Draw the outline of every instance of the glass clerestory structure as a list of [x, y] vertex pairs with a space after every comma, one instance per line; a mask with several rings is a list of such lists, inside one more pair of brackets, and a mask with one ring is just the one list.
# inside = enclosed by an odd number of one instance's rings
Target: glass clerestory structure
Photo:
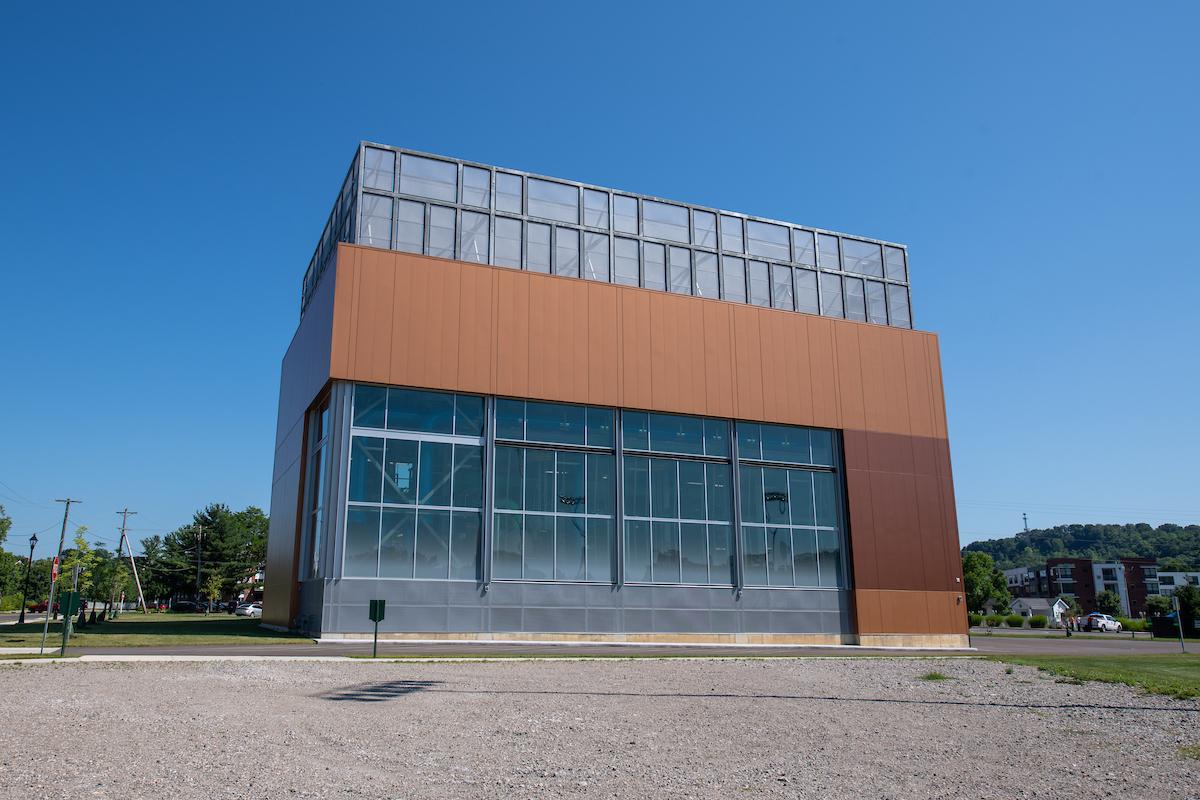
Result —
[[302, 311], [340, 241], [452, 259], [905, 328], [913, 327], [906, 247], [900, 245], [709, 208], [363, 142], [359, 148], [302, 282]]
[[329, 408], [319, 405], [309, 421], [315, 447], [309, 457], [308, 497], [320, 496], [331, 470], [346, 475], [340, 559], [323, 558], [335, 525], [323, 508], [311, 507], [306, 517], [307, 578], [678, 585], [741, 588], [841, 589], [847, 586], [840, 440], [834, 430], [361, 384], [353, 385], [348, 444], [340, 460], [328, 445]]

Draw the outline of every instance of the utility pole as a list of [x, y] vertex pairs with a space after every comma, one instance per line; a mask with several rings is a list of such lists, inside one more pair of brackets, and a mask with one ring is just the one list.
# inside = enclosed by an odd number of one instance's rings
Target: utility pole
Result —
[[197, 561], [196, 584], [196, 600], [198, 604], [200, 600], [201, 586], [200, 587], [201, 575], [202, 545], [203, 530], [204, 526], [201, 524], [197, 524]]
[[[45, 644], [48, 632], [48, 626], [54, 607], [55, 592], [57, 583], [56, 576], [52, 575], [44, 626], [39, 653], [44, 655]], [[67, 498], [65, 499], [56, 499], [55, 502], [65, 503], [64, 515], [56, 559], [56, 563], [61, 564], [61, 558], [65, 543], [65, 536], [71, 503], [82, 503], [77, 499]]]
[[1024, 532], [1029, 534], [1029, 529], [1028, 525], [1027, 514], [1023, 512], [1022, 514], [1024, 527]]
[[[136, 515], [137, 512], [131, 511], [126, 507], [122, 510], [115, 513], [122, 515], [122, 521], [120, 529], [120, 536], [117, 559], [118, 565], [122, 557], [124, 546], [126, 542], [127, 516], [132, 515]], [[116, 592], [116, 586], [114, 582], [110, 594], [110, 608], [112, 608], [115, 600]], [[119, 616], [119, 612], [114, 607], [112, 616], [115, 617]]]

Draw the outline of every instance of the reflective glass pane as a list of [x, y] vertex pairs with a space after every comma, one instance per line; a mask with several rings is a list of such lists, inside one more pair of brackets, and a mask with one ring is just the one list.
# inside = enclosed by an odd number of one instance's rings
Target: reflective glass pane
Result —
[[765, 262], [757, 261], [749, 261], [749, 277], [750, 303], [757, 306], [769, 307], [771, 303], [769, 271], [768, 266]]
[[580, 277], [580, 245], [579, 234], [577, 230], [559, 227], [555, 232], [555, 274], [570, 277]]
[[838, 237], [827, 234], [818, 234], [817, 238], [818, 244], [818, 262], [820, 267], [825, 269], [840, 270], [841, 268], [840, 251]]
[[387, 389], [383, 387], [357, 384], [354, 391], [354, 404], [353, 425], [357, 427], [384, 428], [386, 404]]
[[456, 213], [454, 209], [437, 206], [431, 206], [430, 211], [429, 240], [429, 255], [444, 258], [453, 258], [455, 241]]
[[691, 252], [684, 248], [670, 247], [669, 251], [670, 267], [669, 271], [670, 279], [670, 291], [683, 294], [691, 294], [692, 290], [691, 259]]
[[395, 159], [396, 155], [394, 151], [367, 147], [364, 150], [364, 175], [363, 182], [365, 188], [381, 189], [389, 192], [393, 191], [394, 185]]
[[789, 490], [786, 470], [775, 468], [763, 468], [763, 495], [765, 507], [766, 523], [790, 524]]
[[546, 580], [553, 579], [554, 573], [555, 518], [553, 516], [527, 515], [525, 519], [524, 550], [524, 575], [525, 579]]
[[481, 208], [490, 208], [490, 194], [491, 174], [489, 170], [468, 166], [463, 166], [463, 204]]
[[384, 454], [384, 442], [382, 438], [356, 436], [352, 438], [348, 495], [350, 501], [363, 502], [380, 502], [382, 489], [382, 465]]
[[866, 321], [865, 293], [862, 278], [845, 277], [844, 282], [845, 289], [846, 319], [858, 321]]
[[460, 260], [469, 262], [485, 264], [489, 262], [489, 235], [490, 219], [488, 215], [464, 210], [462, 214], [462, 221], [458, 251]]
[[522, 516], [515, 514], [496, 514], [494, 518], [493, 566], [494, 575], [498, 579], [522, 579]]
[[401, 154], [401, 160], [399, 192], [437, 200], [443, 200], [452, 202], [456, 200], [457, 164], [411, 155]]
[[692, 213], [693, 221], [693, 242], [697, 245], [704, 247], [716, 249], [717, 245], [717, 222], [716, 215], [710, 212], [695, 209]]
[[638, 220], [637, 199], [619, 195], [615, 195], [613, 199], [614, 213], [614, 229], [619, 232], [638, 234]]
[[455, 419], [454, 430], [457, 435], [470, 436], [483, 436], [484, 399], [476, 395], [455, 395]]
[[625, 456], [623, 460], [624, 482], [624, 513], [628, 516], [635, 516], [646, 517], [650, 515], [649, 459], [642, 457]]
[[707, 464], [706, 469], [708, 519], [722, 521], [731, 519], [731, 498], [730, 466], [726, 464]]
[[526, 404], [526, 436], [529, 441], [582, 445], [586, 444], [586, 410], [585, 406], [529, 401]]
[[727, 252], [745, 253], [742, 223], [740, 218], [722, 215], [720, 218], [721, 248]]
[[697, 417], [652, 413], [649, 416], [650, 450], [666, 452], [699, 455], [704, 454], [704, 419]]
[[788, 475], [792, 525], [815, 525], [815, 517], [812, 480], [813, 473], [802, 470], [789, 470]]
[[680, 502], [679, 517], [683, 519], [703, 520], [707, 518], [706, 501], [706, 488], [704, 464], [699, 462], [687, 461], [678, 461]]
[[527, 263], [526, 268], [530, 271], [546, 274], [550, 274], [550, 226], [542, 223], [526, 223], [526, 255]]
[[687, 208], [649, 200], [642, 200], [642, 209], [643, 235], [647, 237], [689, 244], [689, 231], [688, 212]]
[[642, 450], [649, 450], [649, 418], [647, 412], [631, 411], [622, 411], [623, 446], [625, 449]]
[[816, 511], [816, 522], [817, 526], [836, 527], [838, 517], [837, 482], [837, 476], [832, 473], [817, 472], [813, 474]]
[[365, 245], [382, 248], [390, 248], [391, 242], [393, 203], [393, 198], [363, 193], [362, 198], [362, 208], [360, 237], [359, 242]]
[[581, 514], [586, 511], [585, 501], [586, 489], [584, 454], [575, 452], [557, 452], [556, 473], [557, 477], [555, 510], [560, 513], [572, 513]]
[[776, 586], [793, 586], [791, 533], [788, 528], [778, 527], [767, 527], [766, 532], [767, 560], [768, 566], [768, 584]]
[[379, 507], [367, 508], [351, 506], [347, 513], [343, 575], [347, 577], [372, 577], [377, 577], [380, 521], [380, 511]]
[[792, 269], [786, 265], [771, 264], [772, 284], [772, 305], [776, 308], [786, 310], [794, 310], [794, 303]]
[[888, 279], [900, 281], [907, 281], [907, 274], [905, 252], [903, 249], [889, 246], [884, 246], [884, 254], [885, 274]]
[[806, 266], [816, 266], [816, 249], [814, 236], [812, 232], [800, 229], [792, 229], [794, 256], [794, 261]]
[[496, 509], [521, 510], [523, 499], [524, 449], [497, 445], [495, 449], [494, 502]]
[[830, 430], [810, 429], [810, 435], [812, 451], [812, 464], [833, 466], [833, 435]]
[[790, 230], [783, 226], [751, 220], [746, 221], [746, 234], [747, 252], [752, 255], [756, 255], [775, 260], [785, 261], [790, 260]]
[[588, 232], [584, 232], [584, 242], [583, 273], [585, 278], [606, 282], [610, 281], [609, 268], [609, 239], [607, 235]]
[[612, 565], [612, 552], [613, 548], [612, 533], [614, 524], [613, 520], [603, 519], [587, 519], [587, 525], [586, 580], [591, 581], [610, 582], [613, 576]]
[[454, 395], [449, 393], [400, 388], [388, 388], [388, 429], [449, 434], [453, 431], [454, 411]]
[[496, 403], [496, 437], [502, 439], [521, 440], [525, 438], [524, 428], [525, 412], [525, 401], [502, 398], [497, 398]]
[[612, 455], [596, 454], [588, 454], [586, 460], [587, 476], [586, 499], [586, 513], [591, 514], [613, 514], [615, 509], [615, 494], [614, 459]]
[[415, 529], [417, 512], [413, 509], [384, 508], [382, 514], [382, 523], [380, 551], [379, 576], [385, 578], [412, 578], [414, 566]]
[[677, 477], [677, 462], [669, 459], [650, 459], [651, 481], [651, 516], [662, 518], [678, 518], [679, 504]]
[[515, 268], [521, 268], [521, 221], [502, 217], [495, 217], [495, 254], [494, 261], [496, 265]]
[[763, 424], [761, 428], [763, 460], [808, 464], [810, 460], [810, 442], [808, 429], [803, 427]]
[[453, 506], [464, 508], [480, 508], [482, 504], [483, 478], [482, 457], [482, 446], [454, 444]]
[[719, 291], [720, 287], [717, 258], [716, 254], [698, 251], [694, 253], [695, 267], [696, 295], [703, 297], [716, 299], [720, 297]]
[[450, 529], [450, 511], [418, 510], [414, 577], [421, 579], [446, 579], [449, 575]]
[[396, 249], [406, 252], [419, 254], [423, 252], [424, 241], [425, 213], [425, 204], [407, 200], [397, 200], [397, 213], [398, 221], [397, 228]]
[[866, 281], [866, 290], [867, 312], [869, 322], [886, 325], [888, 321], [885, 297], [885, 289], [884, 284], [876, 281]]
[[418, 504], [425, 505], [449, 506], [451, 502], [452, 445], [438, 442], [422, 442], [420, 446], [420, 455], [418, 475]]
[[816, 537], [815, 532], [810, 530], [794, 529], [792, 533], [795, 582], [795, 586], [819, 586], [817, 566]]
[[817, 284], [817, 273], [809, 270], [794, 270], [796, 310], [807, 313], [815, 314], [819, 313], [818, 289]]
[[738, 421], [736, 425], [738, 441], [739, 459], [761, 459], [761, 426], [757, 423]]
[[890, 283], [887, 287], [887, 296], [891, 322], [893, 326], [908, 328], [912, 327], [909, 305], [908, 288]]
[[652, 522], [652, 574], [654, 582], [679, 583], [680, 579], [679, 525], [675, 522]]
[[528, 213], [532, 216], [576, 224], [579, 222], [579, 191], [576, 187], [529, 177], [528, 182]]
[[645, 288], [661, 290], [666, 290], [666, 258], [665, 247], [660, 244], [645, 242], [643, 248]]
[[525, 452], [525, 509], [532, 511], [553, 511], [555, 504], [554, 492], [555, 472], [554, 453], [549, 451], [530, 449]]
[[726, 420], [716, 419], [706, 419], [703, 421], [705, 442], [705, 454], [715, 456], [729, 456], [729, 424]]
[[884, 272], [881, 247], [877, 244], [846, 238], [842, 242], [842, 248], [844, 271], [876, 277], [883, 277]]
[[387, 503], [406, 504], [415, 504], [417, 500], [417, 486], [418, 442], [412, 440], [386, 439], [383, 482], [383, 501]]
[[836, 587], [841, 585], [841, 565], [840, 538], [836, 531], [817, 531], [818, 560], [820, 583], [821, 587]]
[[478, 577], [478, 558], [481, 534], [481, 515], [476, 512], [456, 512], [452, 514], [450, 558], [450, 579], [473, 580]]
[[618, 237], [614, 241], [614, 249], [615, 283], [630, 286], [640, 286], [639, 259], [639, 246], [637, 241]]
[[743, 571], [745, 584], [763, 586], [767, 584], [766, 529], [761, 527], [742, 526]]
[[681, 578], [683, 583], [708, 584], [708, 564], [709, 560], [708, 547], [707, 526], [702, 524], [682, 523], [680, 528]]
[[732, 301], [745, 303], [747, 298], [745, 263], [744, 259], [725, 256], [721, 256], [723, 298]]
[[521, 176], [500, 172], [496, 172], [496, 210], [519, 214], [523, 212], [522, 205], [522, 180]]
[[708, 525], [709, 551], [709, 579], [712, 584], [733, 584], [733, 560], [731, 527], [727, 525]]
[[604, 447], [613, 447], [613, 435], [614, 413], [612, 409], [597, 407], [587, 407], [586, 422], [587, 428], [586, 441], [589, 446]]
[[557, 516], [556, 524], [555, 580], [563, 581], [580, 581], [586, 578], [586, 556], [585, 517]]
[[822, 272], [819, 276], [820, 280], [821, 302], [821, 311], [824, 316], [842, 318], [844, 314], [841, 276]]
[[608, 193], [590, 189], [584, 189], [584, 224], [592, 227], [609, 228], [609, 198]]
[[625, 537], [624, 560], [625, 580], [631, 582], [650, 582], [652, 578], [651, 563], [650, 523], [646, 521], [628, 520], [625, 524]]

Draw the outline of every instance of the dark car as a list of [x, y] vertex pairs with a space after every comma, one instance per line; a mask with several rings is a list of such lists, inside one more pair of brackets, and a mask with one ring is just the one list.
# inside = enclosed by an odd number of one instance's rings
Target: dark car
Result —
[[204, 609], [204, 605], [191, 601], [184, 600], [175, 602], [171, 608], [171, 612], [182, 613], [202, 613]]

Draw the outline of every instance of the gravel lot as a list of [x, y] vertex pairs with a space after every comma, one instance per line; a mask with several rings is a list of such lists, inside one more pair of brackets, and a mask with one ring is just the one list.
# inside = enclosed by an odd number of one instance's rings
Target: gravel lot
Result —
[[[1143, 695], [1120, 685], [1059, 683], [1030, 669], [966, 659], [822, 659], [760, 661], [671, 660], [432, 663], [239, 662], [4, 665], [0, 671], [0, 798], [158, 798], [661, 797], [983, 798], [1200, 797], [1200, 762], [1179, 757], [1178, 747], [1200, 742], [1200, 703]], [[930, 669], [953, 676], [945, 682], [919, 680]]]

